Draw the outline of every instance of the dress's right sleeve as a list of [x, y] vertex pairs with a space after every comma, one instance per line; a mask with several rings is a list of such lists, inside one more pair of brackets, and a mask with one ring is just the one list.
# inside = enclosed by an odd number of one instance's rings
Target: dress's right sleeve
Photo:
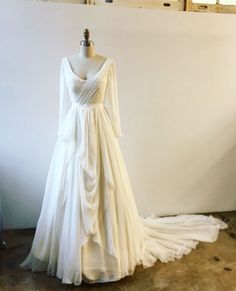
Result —
[[59, 89], [60, 94], [59, 111], [59, 116], [58, 129], [57, 134], [60, 135], [61, 135], [62, 131], [62, 126], [64, 118], [65, 118], [66, 114], [70, 108], [71, 104], [70, 98], [67, 86], [65, 79], [65, 68], [64, 59], [62, 58], [60, 66], [60, 91]]
[[122, 134], [121, 126], [119, 108], [118, 94], [117, 81], [116, 67], [114, 61], [112, 61], [108, 73], [108, 78], [105, 95], [105, 100], [106, 104], [105, 109], [106, 107], [109, 116], [114, 134], [117, 138], [123, 137], [123, 132]]

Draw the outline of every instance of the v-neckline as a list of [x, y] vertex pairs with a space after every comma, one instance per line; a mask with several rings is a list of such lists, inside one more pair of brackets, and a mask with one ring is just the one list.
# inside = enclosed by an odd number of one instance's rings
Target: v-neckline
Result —
[[71, 64], [68, 58], [69, 57], [65, 57], [67, 61], [71, 71], [73, 75], [81, 81], [84, 82], [88, 81], [95, 77], [103, 68], [107, 62], [110, 58], [108, 56], [106, 59], [103, 63], [99, 70], [93, 75], [90, 77], [86, 79], [83, 79], [78, 76], [74, 71], [72, 68]]

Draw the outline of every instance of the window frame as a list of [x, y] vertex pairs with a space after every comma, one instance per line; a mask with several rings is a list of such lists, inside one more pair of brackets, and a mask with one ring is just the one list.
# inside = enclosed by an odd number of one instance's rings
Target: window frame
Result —
[[199, 12], [206, 12], [225, 13], [230, 13], [235, 14], [236, 12], [236, 5], [221, 4], [220, 5], [219, 0], [216, 0], [216, 4], [200, 3], [193, 3], [192, 0], [186, 0], [186, 11]]

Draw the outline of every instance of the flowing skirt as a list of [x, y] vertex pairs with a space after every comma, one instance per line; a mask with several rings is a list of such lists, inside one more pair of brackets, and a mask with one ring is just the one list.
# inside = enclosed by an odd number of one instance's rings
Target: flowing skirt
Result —
[[141, 265], [145, 268], [152, 266], [156, 261], [167, 262], [180, 258], [195, 248], [199, 241], [212, 242], [216, 240], [220, 229], [227, 228], [227, 224], [213, 216], [199, 215], [180, 215], [169, 217], [141, 217], [138, 213], [132, 191], [124, 159], [110, 122], [109, 115], [103, 104], [95, 103], [80, 108], [70, 115], [67, 124], [69, 126], [67, 139], [58, 137], [50, 164], [40, 216], [38, 220], [32, 246], [28, 255], [20, 265], [21, 269], [29, 269], [34, 272], [46, 271], [48, 275], [54, 276], [61, 279], [61, 283], [79, 285], [83, 280], [88, 283], [116, 281], [126, 276], [133, 274], [137, 265]]

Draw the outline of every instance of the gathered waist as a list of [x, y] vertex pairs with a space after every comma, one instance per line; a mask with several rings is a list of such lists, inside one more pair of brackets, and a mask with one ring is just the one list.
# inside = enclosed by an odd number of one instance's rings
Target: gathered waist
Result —
[[78, 102], [72, 102], [72, 107], [83, 108], [93, 108], [100, 107], [100, 108], [104, 107], [104, 103], [103, 102], [91, 103], [87, 103], [81, 104]]
[[[77, 125], [79, 121], [80, 123], [80, 118], [78, 118], [81, 114], [81, 117], [84, 113], [87, 114], [87, 109], [96, 108], [100, 108], [105, 109], [105, 106], [103, 102], [86, 103], [82, 104], [78, 102], [75, 101], [70, 103], [72, 103], [70, 110], [67, 113], [62, 121], [60, 128], [58, 132], [59, 136], [64, 140], [69, 141], [75, 140], [76, 132], [77, 128], [76, 123]], [[104, 110], [98, 110], [102, 112]], [[86, 108], [85, 112], [83, 109], [85, 109]]]

